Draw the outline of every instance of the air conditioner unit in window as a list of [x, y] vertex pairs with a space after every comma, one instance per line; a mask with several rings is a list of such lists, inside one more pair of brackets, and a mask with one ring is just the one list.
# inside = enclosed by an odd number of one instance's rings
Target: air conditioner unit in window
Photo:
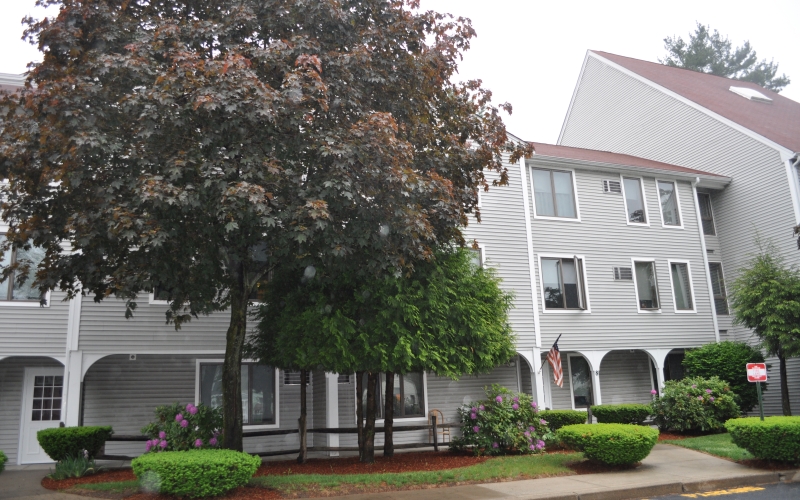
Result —
[[613, 267], [614, 275], [614, 280], [633, 280], [632, 268], [628, 267]]
[[621, 189], [621, 185], [620, 181], [616, 180], [602, 180], [604, 193], [612, 193], [621, 194], [622, 190]]

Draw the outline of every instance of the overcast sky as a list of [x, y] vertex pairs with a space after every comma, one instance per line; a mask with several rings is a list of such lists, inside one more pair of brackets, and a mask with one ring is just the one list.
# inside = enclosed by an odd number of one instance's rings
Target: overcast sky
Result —
[[[786, 73], [793, 81], [781, 94], [800, 102], [800, 53], [797, 38], [797, 21], [800, 17], [800, 1], [735, 0], [607, 1], [439, 0], [421, 0], [423, 8], [470, 18], [478, 34], [460, 67], [460, 77], [464, 79], [480, 78], [494, 94], [496, 103], [507, 101], [513, 105], [514, 113], [506, 121], [509, 131], [527, 140], [552, 143], [556, 141], [587, 49], [595, 49], [655, 62], [664, 55], [663, 40], [665, 36], [679, 35], [687, 39], [697, 20], [718, 30], [736, 45], [748, 39], [761, 58], [773, 59], [780, 64], [779, 73]], [[22, 29], [19, 19], [28, 14], [41, 17], [42, 13], [34, 8], [35, 0], [0, 0], [0, 39], [3, 49], [0, 53], [0, 73], [23, 73], [28, 62], [39, 59], [38, 51], [20, 40]]]

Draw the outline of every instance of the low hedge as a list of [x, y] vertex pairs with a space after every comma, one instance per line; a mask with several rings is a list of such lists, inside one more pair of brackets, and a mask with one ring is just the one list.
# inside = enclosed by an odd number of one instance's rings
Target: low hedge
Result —
[[789, 417], [785, 416], [773, 416], [765, 418], [763, 422], [757, 417], [729, 419], [725, 424], [734, 444], [747, 450], [758, 458], [795, 463], [800, 463], [800, 416]]
[[134, 473], [140, 480], [143, 488], [147, 491], [179, 496], [200, 497], [221, 495], [234, 488], [246, 485], [262, 463], [259, 457], [236, 451], [223, 449], [201, 449], [201, 450], [149, 453], [132, 460], [131, 465]]
[[95, 457], [113, 433], [112, 426], [96, 426], [94, 427], [60, 427], [44, 429], [37, 432], [37, 439], [43, 450], [55, 461], [60, 461], [68, 457], [84, 456], [84, 449], [88, 454], [89, 458]]
[[650, 404], [620, 404], [618, 405], [599, 405], [591, 407], [592, 413], [599, 423], [608, 423], [631, 424], [641, 425], [653, 412]]
[[566, 426], [558, 430], [556, 434], [563, 444], [570, 448], [580, 451], [588, 458], [612, 465], [632, 464], [640, 461], [647, 457], [658, 440], [659, 431], [649, 427], [624, 424], [579, 424]]
[[564, 426], [585, 423], [587, 422], [587, 414], [585, 411], [571, 410], [544, 410], [539, 412], [539, 417], [547, 422], [550, 430], [555, 431]]
[[4, 469], [4, 467], [7, 460], [7, 458], [3, 451], [0, 450], [0, 474]]

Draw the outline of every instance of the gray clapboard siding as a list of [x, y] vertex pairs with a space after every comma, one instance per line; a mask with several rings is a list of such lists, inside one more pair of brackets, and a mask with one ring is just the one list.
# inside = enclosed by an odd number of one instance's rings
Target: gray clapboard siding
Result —
[[[757, 233], [771, 240], [790, 264], [800, 264], [800, 256], [790, 235], [795, 219], [785, 167], [777, 151], [636, 79], [590, 56], [575, 95], [571, 111], [565, 123], [560, 143], [564, 145], [605, 150], [634, 155], [732, 177], [733, 181], [727, 188], [712, 197], [717, 233], [723, 253], [723, 262], [727, 283], [731, 282], [755, 248], [753, 240]], [[736, 338], [745, 338], [749, 334], [740, 327], [733, 327]]]
[[63, 367], [60, 363], [51, 358], [39, 357], [11, 357], [0, 360], [0, 448], [8, 458], [8, 464], [16, 464], [18, 457], [22, 400], [23, 396], [24, 371], [26, 367]]
[[[100, 360], [89, 369], [84, 380], [84, 425], [111, 425], [117, 434], [138, 434], [143, 427], [153, 420], [155, 407], [178, 402], [182, 404], [195, 402], [196, 356], [180, 355], [139, 355], [135, 361], [130, 361], [127, 356], [113, 355]], [[281, 371], [278, 382], [279, 394], [279, 417], [281, 429], [296, 429], [299, 416], [299, 385], [284, 385]], [[284, 436], [245, 438], [245, 451], [258, 452], [298, 448], [298, 435], [293, 434]], [[144, 443], [109, 443], [105, 451], [110, 454], [135, 455], [144, 452]], [[309, 415], [313, 421], [313, 404], [309, 404]], [[309, 403], [312, 399], [312, 391], [309, 391]]]
[[24, 307], [12, 306], [13, 302], [4, 304], [0, 309], [0, 356], [29, 355], [52, 356], [64, 356], [66, 345], [67, 329], [69, 310], [69, 302], [64, 302], [65, 294], [57, 291], [51, 292], [50, 303], [48, 307]]
[[[615, 178], [613, 174], [578, 168], [575, 172], [581, 222], [537, 219], [531, 219], [535, 255], [584, 256], [587, 278], [587, 291], [591, 312], [568, 313], [543, 311], [538, 261], [535, 271], [539, 296], [540, 324], [543, 346], [550, 346], [561, 333], [559, 344], [562, 350], [590, 350], [668, 348], [697, 346], [715, 340], [710, 300], [691, 185], [683, 180], [677, 182], [683, 229], [662, 228], [655, 177], [643, 177], [649, 226], [628, 226], [622, 194], [602, 193], [602, 179]], [[656, 258], [656, 273], [662, 313], [638, 313], [634, 281], [614, 281], [614, 266], [631, 266], [631, 258]], [[675, 313], [668, 264], [669, 259], [690, 261], [696, 313]], [[534, 158], [528, 166], [546, 165], [545, 161]]]
[[600, 368], [600, 383], [602, 404], [649, 403], [652, 399], [650, 392], [653, 388], [650, 365], [651, 361], [647, 354], [642, 351], [614, 351], [607, 354], [602, 360]]
[[[766, 415], [783, 415], [782, 410], [779, 367], [779, 360], [775, 357], [771, 357], [766, 359], [768, 366], [768, 390], [763, 393], [763, 398], [764, 410]], [[800, 358], [791, 358], [787, 360], [787, 378], [789, 382], [790, 407], [794, 416], [800, 414]], [[749, 414], [754, 416], [760, 414], [757, 406]]]
[[[535, 347], [535, 330], [532, 306], [532, 298], [524, 213], [524, 205], [520, 166], [506, 163], [509, 179], [509, 185], [501, 187], [490, 187], [489, 192], [481, 192], [481, 220], [479, 224], [474, 217], [470, 217], [469, 224], [464, 232], [468, 243], [475, 239], [484, 247], [484, 258], [486, 266], [495, 268], [499, 277], [503, 280], [501, 285], [503, 289], [513, 291], [515, 295], [514, 306], [509, 314], [510, 323], [517, 337], [517, 347], [521, 349]], [[496, 173], [490, 172], [485, 175], [490, 183], [498, 177]]]

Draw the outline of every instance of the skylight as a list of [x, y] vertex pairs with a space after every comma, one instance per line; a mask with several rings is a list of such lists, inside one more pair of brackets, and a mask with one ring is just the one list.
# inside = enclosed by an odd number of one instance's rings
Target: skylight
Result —
[[766, 96], [760, 92], [756, 90], [750, 88], [740, 87], [731, 86], [729, 90], [741, 96], [753, 101], [768, 103], [772, 103], [772, 99]]

